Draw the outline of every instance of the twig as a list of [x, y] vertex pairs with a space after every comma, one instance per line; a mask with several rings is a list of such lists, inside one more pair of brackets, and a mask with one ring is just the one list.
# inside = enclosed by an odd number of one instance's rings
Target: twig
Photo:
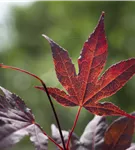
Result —
[[61, 139], [63, 145], [63, 149], [66, 150], [66, 148], [64, 140], [62, 133], [61, 127], [59, 121], [57, 114], [52, 101], [46, 86], [44, 82], [44, 81], [34, 74], [31, 73], [25, 70], [15, 67], [5, 65], [1, 64], [0, 65], [1, 68], [6, 68], [19, 71], [27, 74], [39, 80], [43, 86], [45, 90], [50, 103], [55, 117], [59, 131]]

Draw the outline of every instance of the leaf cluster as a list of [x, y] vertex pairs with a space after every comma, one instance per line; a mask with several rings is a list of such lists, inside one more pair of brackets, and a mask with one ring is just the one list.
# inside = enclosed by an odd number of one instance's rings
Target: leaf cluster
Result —
[[[6, 89], [0, 86], [0, 149], [7, 148], [17, 143], [25, 136], [29, 136], [31, 141], [35, 147], [36, 150], [48, 150], [48, 139], [56, 145], [56, 149], [65, 150], [126, 150], [134, 150], [135, 148], [134, 143], [132, 143], [132, 138], [134, 133], [135, 121], [135, 113], [129, 114], [122, 110], [117, 106], [110, 102], [98, 102], [102, 99], [110, 96], [114, 94], [123, 87], [126, 83], [135, 73], [135, 58], [133, 58], [119, 62], [111, 66], [101, 75], [102, 72], [106, 63], [108, 46], [105, 34], [104, 25], [104, 11], [102, 13], [97, 26], [94, 31], [89, 37], [87, 41], [84, 43], [78, 62], [79, 73], [77, 74], [73, 63], [67, 51], [51, 39], [45, 35], [43, 35], [48, 41], [51, 47], [53, 58], [56, 74], [59, 81], [66, 91], [56, 88], [51, 87], [47, 87], [43, 80], [36, 75], [22, 69], [4, 65], [0, 64], [0, 68], [8, 68], [26, 73], [33, 77], [37, 79], [41, 82], [42, 86], [34, 86], [38, 89], [44, 91], [47, 95], [51, 105], [53, 111], [55, 116], [58, 128], [54, 125], [51, 126], [52, 134], [52, 138], [47, 134], [35, 120], [34, 116], [29, 108], [25, 104], [23, 100], [18, 96], [12, 93]], [[70, 107], [79, 106], [78, 110], [73, 126], [70, 131], [63, 131], [60, 126], [59, 119], [56, 111], [50, 96], [51, 96], [60, 104], [65, 107]], [[92, 121], [89, 122], [80, 138], [73, 132], [76, 126], [82, 107], [83, 107], [91, 113], [96, 115], [95, 116]], [[123, 116], [114, 121], [111, 125], [106, 124], [106, 116]]]

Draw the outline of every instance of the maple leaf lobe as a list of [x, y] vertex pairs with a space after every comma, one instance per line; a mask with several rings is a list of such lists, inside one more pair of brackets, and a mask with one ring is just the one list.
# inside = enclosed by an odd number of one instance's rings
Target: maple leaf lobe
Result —
[[108, 69], [105, 72], [98, 81], [97, 83], [97, 87], [98, 87], [93, 94], [89, 99], [84, 105], [86, 106], [93, 102], [95, 102], [99, 101], [99, 100], [110, 96], [114, 94], [124, 86], [130, 78], [134, 75], [135, 71], [135, 58], [133, 58], [119, 62], [114, 65], [113, 65]]
[[93, 103], [89, 106], [84, 107], [90, 112], [97, 115], [104, 116], [110, 116], [108, 115], [118, 116], [119, 115], [128, 116], [128, 114], [122, 110], [117, 106], [110, 102], [104, 102], [100, 103]]
[[86, 100], [87, 102], [87, 97], [90, 97], [94, 90], [96, 81], [97, 81], [99, 76], [103, 69], [106, 61], [107, 53], [107, 49], [108, 47], [106, 38], [105, 34], [104, 25], [104, 13], [102, 13], [97, 26], [94, 31], [90, 36], [86, 42], [84, 44], [82, 51], [78, 60], [79, 72], [78, 77], [82, 84], [81, 83], [80, 96], [82, 100], [83, 98], [83, 104]]
[[77, 95], [78, 95], [76, 91], [77, 91], [78, 86], [75, 85], [78, 84], [78, 81], [76, 77], [76, 73], [74, 65], [72, 62], [71, 58], [69, 57], [68, 53], [65, 49], [61, 47], [51, 39], [45, 35], [44, 36], [49, 42], [51, 46], [53, 57], [55, 69], [57, 77], [59, 81], [65, 89], [70, 95], [74, 97], [74, 101], [75, 105], [77, 103], [78, 105], [78, 100]]

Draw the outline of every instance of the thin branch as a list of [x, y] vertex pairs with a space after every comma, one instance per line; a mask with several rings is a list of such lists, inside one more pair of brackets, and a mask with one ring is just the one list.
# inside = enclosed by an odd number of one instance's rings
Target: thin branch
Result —
[[46, 86], [44, 82], [44, 81], [34, 74], [31, 73], [27, 71], [16, 67], [4, 65], [2, 64], [0, 64], [0, 67], [3, 68], [15, 70], [25, 73], [39, 80], [43, 86], [45, 90], [50, 103], [55, 117], [59, 131], [61, 138], [61, 139], [63, 146], [64, 150], [66, 150], [66, 148], [64, 140], [62, 133], [61, 127], [59, 121], [57, 114], [52, 101]]
[[49, 100], [54, 113], [54, 114], [58, 127], [61, 138], [64, 150], [66, 150], [66, 148], [64, 140], [62, 133], [61, 127], [59, 122], [58, 117], [56, 112], [52, 101], [48, 91], [45, 84], [42, 84], [45, 90]]

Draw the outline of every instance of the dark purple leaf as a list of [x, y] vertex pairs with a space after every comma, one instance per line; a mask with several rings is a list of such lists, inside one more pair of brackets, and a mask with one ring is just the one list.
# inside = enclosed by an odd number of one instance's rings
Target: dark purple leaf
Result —
[[48, 150], [48, 137], [44, 135], [40, 128], [35, 124], [32, 124], [34, 125], [30, 126], [29, 130], [28, 130], [30, 137], [31, 142], [33, 143], [36, 149], [37, 150]]
[[[119, 118], [112, 123], [108, 128], [105, 134], [105, 139], [104, 143], [103, 150], [125, 150], [130, 147], [134, 131], [135, 124], [135, 120], [130, 118], [125, 117], [121, 117]], [[135, 113], [132, 113], [133, 116], [135, 116]]]
[[75, 142], [73, 143], [72, 141], [74, 140], [71, 141], [72, 145], [72, 150], [100, 150], [102, 149], [102, 145], [104, 141], [104, 133], [107, 127], [107, 123], [106, 122], [105, 117], [95, 116], [93, 120], [89, 122], [89, 123], [86, 127], [79, 141], [76, 140], [76, 144]]
[[46, 150], [48, 141], [46, 136], [44, 134], [41, 129], [35, 122], [34, 116], [33, 115], [30, 109], [27, 107], [22, 99], [16, 95], [1, 87], [0, 88], [0, 149], [7, 148], [15, 144], [21, 140], [24, 136], [29, 135], [31, 140], [35, 146], [36, 150]]
[[[58, 128], [53, 124], [51, 125], [52, 137], [53, 138], [55, 142], [56, 140], [56, 143], [62, 146], [62, 142], [61, 139]], [[62, 132], [64, 139], [65, 143], [66, 143], [68, 139], [69, 133], [68, 131], [62, 130]]]
[[135, 144], [134, 143], [131, 145], [132, 146], [125, 150], [135, 150]]
[[[105, 117], [97, 116], [95, 116], [93, 120], [87, 125], [84, 131], [84, 132], [80, 138], [74, 133], [73, 133], [71, 138], [70, 149], [73, 150], [102, 150], [102, 145], [104, 141], [104, 133], [107, 127], [106, 120], [105, 122]], [[52, 136], [53, 138], [56, 142], [57, 143], [61, 145], [61, 141], [58, 129], [57, 128], [55, 125], [52, 125], [51, 128], [52, 132]], [[63, 134], [65, 143], [67, 142], [69, 134], [69, 132], [63, 130], [62, 133]]]

